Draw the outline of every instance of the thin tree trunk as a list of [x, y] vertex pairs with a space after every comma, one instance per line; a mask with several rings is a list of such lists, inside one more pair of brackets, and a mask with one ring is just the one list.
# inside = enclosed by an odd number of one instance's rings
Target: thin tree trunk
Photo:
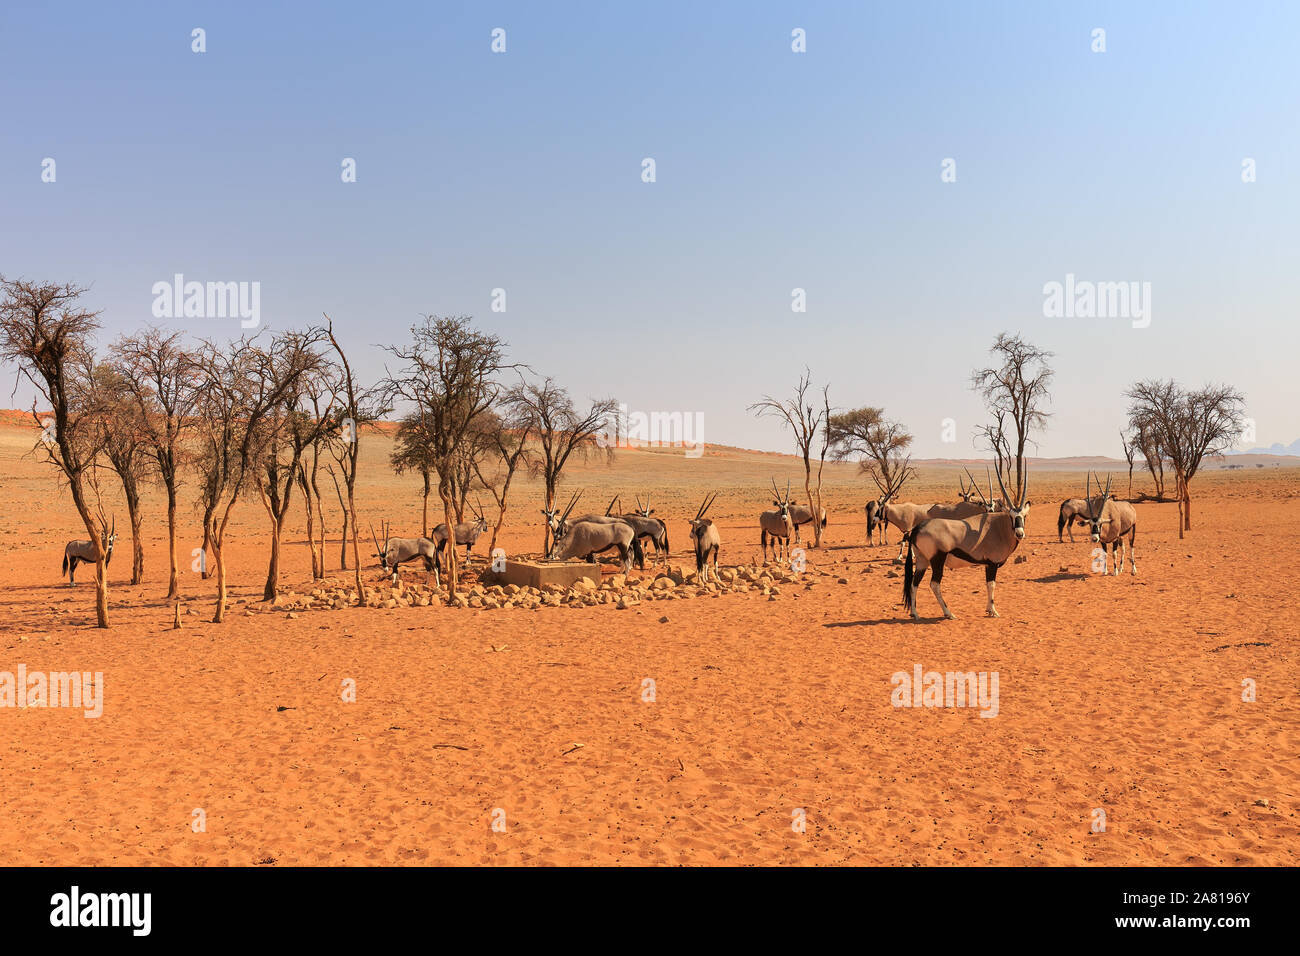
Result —
[[168, 592], [166, 596], [169, 600], [178, 598], [178, 562], [176, 550], [176, 512], [177, 498], [174, 480], [169, 482], [167, 487], [168, 497], [168, 535], [169, 557], [169, 575]]
[[108, 628], [108, 597], [107, 556], [101, 548], [100, 555], [96, 563], [96, 604], [97, 626], [101, 628]]
[[144, 551], [141, 536], [141, 517], [138, 494], [128, 492], [126, 496], [127, 500], [129, 522], [131, 526], [132, 536], [132, 551], [133, 555], [131, 585], [138, 585], [143, 581], [144, 559]]
[[217, 594], [213, 623], [223, 623], [225, 615], [227, 592], [226, 570], [222, 546], [217, 540], [217, 535], [212, 535], [210, 541], [213, 553], [213, 559], [216, 566]]
[[448, 599], [449, 603], [454, 601], [457, 593], [458, 577], [457, 550], [455, 536], [455, 523], [453, 519], [453, 505], [450, 489], [447, 482], [440, 480], [439, 487], [439, 493], [443, 503], [444, 517], [448, 530], [448, 538], [444, 552], [446, 560], [446, 566], [444, 572], [449, 582], [448, 586], [449, 590]]
[[271, 550], [266, 581], [264, 585], [263, 601], [273, 601], [277, 593], [283, 522], [283, 517], [272, 518], [272, 531]]
[[350, 515], [352, 528], [351, 535], [355, 572], [355, 578], [358, 594], [358, 606], [365, 606], [367, 598], [366, 593], [362, 579], [357, 530], [357, 519], [355, 514], [354, 491], [355, 473], [347, 480], [348, 492], [348, 512], [345, 516], [345, 523]]
[[431, 481], [429, 473], [426, 470], [423, 474], [423, 526], [422, 535], [427, 538], [429, 534], [429, 523], [428, 519], [429, 501], [431, 490]]

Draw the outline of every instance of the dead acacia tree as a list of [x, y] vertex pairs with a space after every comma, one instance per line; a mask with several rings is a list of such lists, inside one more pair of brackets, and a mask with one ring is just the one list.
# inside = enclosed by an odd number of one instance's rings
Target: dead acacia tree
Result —
[[[586, 412], [579, 411], [570, 394], [549, 376], [538, 382], [522, 381], [508, 391], [505, 402], [517, 426], [535, 435], [538, 443], [537, 454], [530, 457], [528, 464], [531, 474], [542, 478], [546, 511], [554, 511], [558, 486], [564, 469], [574, 455], [586, 461], [593, 452], [603, 452], [607, 461], [613, 462], [614, 452], [613, 444], [602, 442], [609, 423], [616, 415], [618, 404], [614, 398], [592, 400]], [[542, 555], [550, 554], [552, 532], [548, 522], [544, 531]]]
[[[92, 513], [85, 479], [99, 450], [97, 444], [99, 410], [93, 403], [93, 390], [76, 383], [75, 374], [79, 356], [90, 351], [92, 336], [99, 326], [99, 313], [80, 307], [78, 300], [88, 290], [76, 285], [0, 278], [0, 360], [11, 361], [34, 387], [53, 418], [44, 429], [42, 447], [46, 460], [61, 472], [90, 541], [96, 568], [96, 626], [108, 628], [108, 593], [104, 541], [109, 530], [101, 513]], [[33, 404], [33, 416], [44, 426]]]
[[[506, 392], [501, 401], [501, 412], [487, 413], [488, 423], [484, 430], [490, 453], [486, 460], [480, 459], [475, 460], [476, 474], [480, 483], [490, 492], [497, 506], [498, 516], [492, 531], [488, 554], [495, 550], [500, 531], [504, 523], [510, 486], [518, 469], [530, 467], [533, 461], [529, 445], [533, 433], [531, 420], [525, 411], [516, 407], [515, 398], [516, 390], [512, 388]], [[489, 464], [494, 465], [494, 472], [484, 475]]]
[[130, 584], [134, 586], [142, 583], [144, 572], [144, 552], [141, 533], [142, 516], [141, 503], [141, 486], [154, 475], [147, 451], [147, 438], [143, 415], [131, 397], [126, 381], [116, 366], [109, 363], [101, 363], [82, 373], [97, 394], [96, 403], [102, 411], [97, 420], [101, 435], [98, 441], [108, 465], [120, 480], [127, 508], [131, 535], [132, 568]]
[[270, 442], [271, 432], [267, 419], [296, 387], [300, 377], [318, 361], [309, 336], [291, 332], [273, 335], [264, 347], [259, 341], [261, 335], [247, 336], [227, 345], [205, 340], [196, 352], [196, 363], [202, 378], [201, 397], [196, 409], [200, 447], [198, 458], [208, 543], [212, 548], [217, 580], [217, 593], [213, 623], [224, 622], [228, 590], [224, 545], [226, 532], [235, 506], [247, 485], [257, 482], [257, 473]]
[[428, 441], [422, 430], [424, 419], [419, 413], [414, 412], [402, 417], [395, 434], [394, 449], [390, 457], [391, 464], [396, 474], [401, 475], [411, 472], [418, 474], [422, 482], [422, 536], [429, 537], [429, 501], [432, 491], [435, 466]]
[[914, 474], [907, 451], [914, 438], [900, 422], [886, 418], [882, 408], [863, 407], [832, 415], [829, 420], [832, 454], [835, 460], [858, 458], [861, 471], [871, 476], [878, 486], [886, 488], [898, 488]]
[[178, 598], [177, 507], [181, 463], [185, 455], [184, 435], [193, 425], [192, 409], [197, 398], [196, 387], [199, 378], [193, 353], [184, 347], [182, 333], [151, 329], [119, 339], [111, 348], [115, 366], [135, 407], [142, 432], [143, 447], [166, 491], [169, 559], [168, 599]]
[[[377, 390], [364, 388], [358, 383], [345, 353], [334, 334], [332, 320], [325, 314], [328, 337], [338, 359], [342, 373], [338, 389], [340, 425], [336, 438], [329, 446], [343, 476], [343, 483], [346, 490], [346, 505], [344, 509], [343, 564], [346, 568], [346, 550], [349, 523], [358, 606], [365, 606], [367, 599], [361, 569], [358, 521], [355, 502], [355, 493], [360, 457], [360, 438], [362, 428], [378, 420], [388, 409], [379, 399]], [[338, 488], [337, 479], [331, 467], [330, 472]], [[339, 496], [341, 506], [345, 502], [340, 489]]]
[[319, 478], [322, 452], [341, 431], [341, 424], [333, 410], [337, 398], [340, 370], [335, 364], [323, 359], [320, 373], [305, 379], [303, 412], [318, 426], [313, 429], [314, 438], [310, 443], [297, 473], [298, 483], [305, 502], [306, 529], [311, 559], [313, 580], [319, 580], [325, 577], [325, 545], [326, 523]]
[[254, 474], [261, 499], [270, 521], [270, 553], [262, 600], [271, 601], [276, 597], [280, 565], [283, 529], [291, 505], [293, 488], [298, 484], [304, 456], [311, 447], [321, 440], [331, 424], [330, 415], [313, 416], [306, 410], [308, 392], [319, 391], [324, 363], [319, 347], [326, 337], [325, 329], [313, 327], [301, 332], [289, 333], [299, 338], [298, 349], [301, 366], [291, 385], [284, 390], [279, 401], [271, 407], [264, 418], [266, 434], [260, 459]]
[[[456, 457], [474, 420], [491, 406], [498, 395], [498, 376], [511, 367], [504, 362], [505, 344], [499, 337], [474, 329], [469, 316], [443, 317], [427, 315], [411, 328], [411, 344], [385, 347], [401, 364], [396, 372], [389, 371], [384, 381], [384, 399], [409, 403], [422, 422], [421, 428], [428, 438], [446, 525], [455, 529], [453, 472]], [[444, 555], [450, 602], [456, 600], [458, 583], [457, 556], [453, 538]]]
[[1194, 391], [1185, 389], [1170, 379], [1142, 381], [1134, 384], [1126, 393], [1130, 400], [1129, 425], [1140, 433], [1149, 435], [1161, 454], [1170, 462], [1175, 477], [1175, 496], [1179, 504], [1179, 536], [1191, 529], [1190, 483], [1196, 475], [1204, 457], [1220, 455], [1237, 441], [1243, 429], [1244, 396], [1231, 386], [1211, 384]]
[[[820, 491], [821, 471], [829, 446], [826, 424], [830, 417], [828, 386], [823, 389], [823, 401], [820, 408], [810, 400], [811, 380], [810, 372], [807, 368], [795, 387], [792, 399], [779, 400], [767, 395], [747, 408], [758, 417], [768, 416], [776, 418], [792, 432], [805, 472], [805, 494], [811, 508], [820, 508]], [[818, 471], [816, 501], [814, 501], [812, 462], [812, 449], [820, 437], [821, 441], [820, 461]], [[814, 520], [814, 548], [820, 547], [822, 531], [820, 520]]]
[[1142, 455], [1148, 470], [1152, 478], [1155, 489], [1154, 500], [1163, 502], [1167, 500], [1165, 496], [1165, 456], [1153, 435], [1144, 429], [1138, 429], [1134, 437], [1134, 446]]
[[1120, 429], [1120, 437], [1123, 450], [1127, 464], [1128, 474], [1128, 499], [1132, 500], [1132, 479], [1135, 462], [1136, 448], [1135, 442]]
[[972, 372], [971, 387], [982, 397], [994, 421], [980, 430], [984, 443], [994, 455], [1008, 488], [1012, 489], [1017, 502], [1023, 500], [1027, 445], [1032, 443], [1033, 432], [1044, 430], [1050, 415], [1043, 408], [1051, 399], [1050, 388], [1054, 373], [1048, 362], [1053, 353], [1038, 348], [1017, 335], [1000, 333], [990, 350], [997, 364]]

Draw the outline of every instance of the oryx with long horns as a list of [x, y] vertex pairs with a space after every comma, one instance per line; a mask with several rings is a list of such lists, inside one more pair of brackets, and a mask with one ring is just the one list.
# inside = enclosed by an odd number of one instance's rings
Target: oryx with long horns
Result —
[[1104, 499], [1099, 495], [1088, 498], [1068, 498], [1061, 503], [1058, 515], [1058, 542], [1063, 543], [1064, 539], [1063, 534], [1068, 534], [1071, 543], [1074, 543], [1073, 528], [1076, 523], [1085, 526], [1089, 524], [1091, 514], [1095, 510], [1100, 510], [1104, 505]]
[[773, 488], [775, 509], [762, 512], [759, 517], [763, 555], [763, 563], [767, 564], [767, 552], [770, 540], [774, 559], [779, 560], [782, 545], [788, 559], [790, 539], [794, 536], [794, 527], [790, 512], [789, 484], [788, 480], [786, 493], [783, 497], [773, 478], [771, 482]]
[[644, 550], [648, 542], [654, 545], [656, 561], [662, 556], [666, 563], [670, 556], [670, 551], [666, 523], [658, 517], [653, 517], [654, 509], [650, 507], [651, 502], [648, 494], [644, 505], [638, 494], [636, 497], [637, 511], [619, 516], [634, 528]]
[[713, 521], [705, 516], [718, 494], [714, 492], [706, 496], [695, 517], [689, 522], [691, 536], [697, 563], [697, 572], [702, 583], [708, 583], [708, 567], [712, 567], [714, 583], [719, 582], [717, 564], [720, 545], [720, 533]]
[[634, 558], [644, 568], [644, 553], [634, 530], [628, 522], [617, 520], [580, 520], [569, 522], [567, 512], [557, 523], [554, 540], [548, 558], [561, 561], [576, 557], [593, 562], [595, 555], [617, 548], [622, 571], [629, 573]]
[[[791, 502], [790, 507], [790, 514], [794, 532], [795, 544], [800, 542], [800, 526], [811, 523], [814, 519], [814, 514], [811, 508]], [[827, 525], [827, 510], [823, 507], [818, 509], [820, 527], [824, 530]]]
[[440, 587], [441, 560], [439, 546], [430, 538], [423, 537], [413, 538], [394, 538], [390, 536], [388, 522], [381, 522], [384, 543], [381, 547], [371, 522], [370, 529], [376, 549], [375, 556], [379, 558], [381, 567], [390, 574], [392, 583], [396, 585], [399, 578], [399, 565], [417, 558], [423, 559], [426, 572], [434, 575], [435, 586]]
[[[488, 531], [488, 523], [482, 510], [481, 498], [476, 508], [474, 504], [467, 502], [475, 516], [475, 522], [458, 522], [455, 527], [455, 540], [456, 546], [465, 546], [465, 559], [467, 566], [470, 559], [471, 552], [479, 537]], [[435, 542], [440, 553], [445, 548], [448, 537], [446, 523], [440, 523], [433, 531], [431, 536]]]
[[[1091, 475], [1087, 487], [1089, 510], [1088, 518], [1092, 541], [1101, 545], [1102, 555], [1102, 575], [1107, 574], [1107, 548], [1113, 560], [1114, 573], [1117, 577], [1122, 569], [1124, 552], [1128, 554], [1132, 575], [1138, 574], [1133, 550], [1136, 533], [1137, 515], [1132, 503], [1114, 500], [1110, 495], [1111, 476], [1108, 475], [1105, 489], [1100, 497], [1100, 506], [1092, 506], [1097, 499], [1091, 496]], [[1127, 547], [1123, 539], [1128, 536]], [[1099, 477], [1097, 483], [1100, 488]]]
[[[963, 500], [953, 504], [936, 503], [921, 505], [909, 502], [897, 503], [892, 502], [902, 484], [901, 480], [888, 487], [877, 482], [883, 493], [878, 502], [876, 519], [896, 526], [903, 537], [900, 541], [900, 550], [897, 560], [902, 561], [906, 547], [906, 536], [923, 522], [933, 518], [945, 518], [960, 519], [995, 512], [999, 506], [990, 498], [986, 498], [967, 469], [967, 477], [971, 479], [972, 492], [980, 497], [980, 501]], [[992, 494], [992, 486], [990, 477], [990, 497]]]
[[[95, 564], [96, 556], [93, 540], [73, 540], [66, 543], [61, 573], [69, 575], [68, 587], [75, 586], [75, 569], [79, 563]], [[101, 545], [106, 568], [111, 559], [116, 538], [115, 515], [109, 527], [103, 525], [103, 515], [101, 510], [100, 514], [101, 530]]]
[[999, 617], [995, 604], [996, 571], [1009, 560], [1025, 535], [1025, 521], [1031, 504], [1027, 497], [1027, 471], [1021, 502], [1014, 505], [999, 472], [998, 477], [1005, 509], [964, 518], [933, 518], [926, 520], [906, 535], [907, 554], [904, 575], [903, 598], [912, 618], [918, 619], [916, 591], [928, 567], [932, 575], [931, 586], [945, 618], [954, 618], [942, 595], [941, 586], [945, 563], [950, 558], [984, 566], [988, 599], [986, 614], [991, 617]]

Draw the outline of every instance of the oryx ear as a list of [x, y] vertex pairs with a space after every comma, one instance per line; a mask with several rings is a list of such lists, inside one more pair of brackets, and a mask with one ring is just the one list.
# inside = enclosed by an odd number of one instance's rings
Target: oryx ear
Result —
[[1026, 500], [1022, 506], [1022, 510], [1027, 510], [1031, 505], [1031, 501]]

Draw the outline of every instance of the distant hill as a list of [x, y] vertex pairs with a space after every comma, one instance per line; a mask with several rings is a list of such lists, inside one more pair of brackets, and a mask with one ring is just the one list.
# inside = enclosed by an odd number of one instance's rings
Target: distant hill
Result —
[[1283, 456], [1300, 456], [1300, 437], [1288, 445], [1276, 442], [1267, 447], [1260, 447], [1245, 451], [1230, 451], [1226, 454], [1236, 455], [1243, 454], [1265, 454]]

